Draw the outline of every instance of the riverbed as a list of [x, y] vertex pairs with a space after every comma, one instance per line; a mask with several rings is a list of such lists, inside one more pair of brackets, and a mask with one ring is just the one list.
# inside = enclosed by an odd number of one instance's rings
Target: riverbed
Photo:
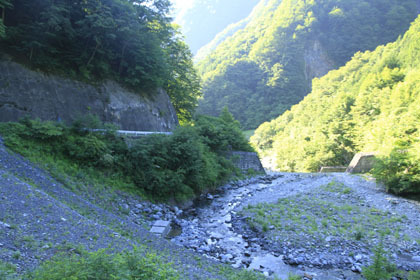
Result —
[[[187, 247], [209, 257], [236, 267], [246, 268], [260, 271], [269, 277], [287, 278], [289, 274], [300, 275], [309, 279], [362, 279], [361, 272], [363, 268], [371, 263], [374, 248], [381, 244], [388, 253], [390, 260], [403, 270], [420, 270], [420, 207], [418, 202], [393, 196], [384, 192], [383, 187], [372, 179], [344, 173], [328, 174], [286, 173], [274, 173], [268, 176], [263, 176], [225, 185], [214, 193], [204, 195], [176, 221], [180, 227], [180, 234], [172, 239], [174, 243]], [[271, 221], [262, 227], [257, 226], [251, 227], [249, 221], [260, 221], [261, 217]], [[288, 215], [279, 215], [273, 212], [279, 204]], [[258, 219], [252, 215], [253, 211], [259, 214]], [[261, 212], [270, 208], [270, 213]], [[317, 210], [327, 208], [324, 212]], [[295, 218], [294, 213], [300, 214]]]

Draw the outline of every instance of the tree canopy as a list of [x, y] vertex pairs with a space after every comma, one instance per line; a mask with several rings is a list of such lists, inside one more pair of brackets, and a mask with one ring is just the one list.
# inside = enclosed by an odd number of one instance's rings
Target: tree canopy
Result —
[[332, 69], [343, 65], [358, 51], [373, 50], [376, 46], [396, 40], [398, 36], [404, 33], [417, 15], [416, 0], [328, 0], [322, 1], [306, 0], [264, 0], [256, 7], [249, 22], [224, 41], [197, 65], [203, 79], [203, 98], [200, 102], [199, 113], [218, 115], [224, 106], [228, 106], [233, 115], [237, 118], [246, 129], [254, 128], [263, 122], [273, 119], [303, 99], [310, 91], [312, 78], [322, 76]]
[[181, 119], [189, 119], [197, 103], [196, 99], [200, 94], [200, 86], [198, 77], [192, 65], [192, 56], [179, 33], [172, 25], [168, 13], [170, 6], [169, 0], [77, 0], [73, 1], [59, 0], [52, 1], [36, 0], [13, 0], [13, 8], [5, 16], [6, 36], [2, 42], [3, 48], [17, 59], [22, 60], [37, 69], [51, 73], [63, 75], [94, 83], [107, 79], [112, 79], [141, 94], [153, 92], [157, 87], [165, 88], [170, 96]]
[[4, 23], [5, 11], [6, 9], [11, 7], [12, 6], [10, 0], [0, 0], [0, 38], [4, 38], [5, 34], [5, 30], [6, 30]]

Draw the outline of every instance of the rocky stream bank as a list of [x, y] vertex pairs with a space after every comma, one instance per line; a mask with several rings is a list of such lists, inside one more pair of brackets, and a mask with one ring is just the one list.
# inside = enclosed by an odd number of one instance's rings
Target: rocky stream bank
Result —
[[373, 256], [373, 249], [381, 243], [392, 261], [400, 270], [420, 271], [420, 204], [403, 198], [395, 197], [384, 192], [382, 187], [373, 180], [366, 179], [359, 176], [342, 173], [330, 174], [308, 174], [278, 173], [227, 185], [221, 188], [215, 193], [205, 195], [175, 221], [182, 229], [182, 233], [171, 240], [175, 243], [184, 246], [216, 260], [238, 267], [259, 270], [267, 276], [286, 279], [290, 273], [301, 276], [305, 279], [363, 279], [360, 273], [363, 267], [370, 264]]

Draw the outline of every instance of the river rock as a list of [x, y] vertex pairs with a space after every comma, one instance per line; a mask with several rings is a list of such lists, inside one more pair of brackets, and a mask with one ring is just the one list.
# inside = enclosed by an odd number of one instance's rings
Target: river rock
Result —
[[7, 228], [8, 229], [12, 228], [11, 227], [10, 225], [6, 223], [0, 222], [0, 226], [3, 227]]
[[283, 279], [287, 279], [290, 273], [292, 272], [290, 267], [286, 265], [280, 257], [276, 257], [271, 254], [266, 254], [268, 255], [257, 257], [255, 257], [252, 261], [248, 269], [253, 270], [262, 270], [266, 271], [268, 270], [273, 271], [273, 272], [278, 278]]
[[420, 256], [415, 256], [411, 259], [413, 259], [413, 261], [418, 262], [420, 262]]

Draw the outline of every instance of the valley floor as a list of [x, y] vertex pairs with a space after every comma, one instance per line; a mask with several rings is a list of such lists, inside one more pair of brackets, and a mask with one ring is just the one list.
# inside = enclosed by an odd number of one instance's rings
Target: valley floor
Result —
[[[249, 274], [233, 268], [258, 270], [270, 277], [277, 276], [285, 279], [291, 274], [300, 275], [305, 279], [361, 279], [360, 270], [371, 262], [374, 248], [381, 243], [399, 269], [408, 270], [420, 270], [420, 203], [386, 194], [380, 185], [369, 179], [349, 174], [315, 174], [277, 173], [228, 184], [220, 188], [217, 193], [204, 195], [191, 207], [183, 211], [177, 208], [161, 204], [154, 204], [118, 191], [95, 190], [70, 184], [71, 180], [61, 182], [20, 156], [9, 151], [0, 142], [0, 262], [14, 264], [20, 273], [33, 269], [56, 254], [76, 252], [80, 246], [92, 251], [104, 248], [119, 251], [137, 246], [141, 247], [144, 253], [151, 252], [160, 256], [164, 262], [170, 262], [181, 275], [181, 279], [259, 279], [264, 277]], [[154, 220], [170, 220], [179, 225], [183, 232], [170, 241], [148, 234]]]
[[268, 275], [276, 275], [284, 279], [291, 273], [304, 276], [308, 279], [362, 279], [360, 273], [362, 268], [370, 264], [373, 256], [373, 250], [382, 244], [390, 259], [400, 270], [420, 271], [420, 203], [393, 196], [384, 192], [381, 186], [371, 179], [345, 173], [323, 174], [278, 173], [271, 176], [251, 180], [243, 184], [233, 184], [226, 186], [218, 193], [203, 198], [200, 206], [191, 209], [191, 214], [182, 221], [183, 233], [174, 239], [174, 242], [196, 250], [213, 258], [231, 264], [236, 267], [250, 267], [261, 271]]

